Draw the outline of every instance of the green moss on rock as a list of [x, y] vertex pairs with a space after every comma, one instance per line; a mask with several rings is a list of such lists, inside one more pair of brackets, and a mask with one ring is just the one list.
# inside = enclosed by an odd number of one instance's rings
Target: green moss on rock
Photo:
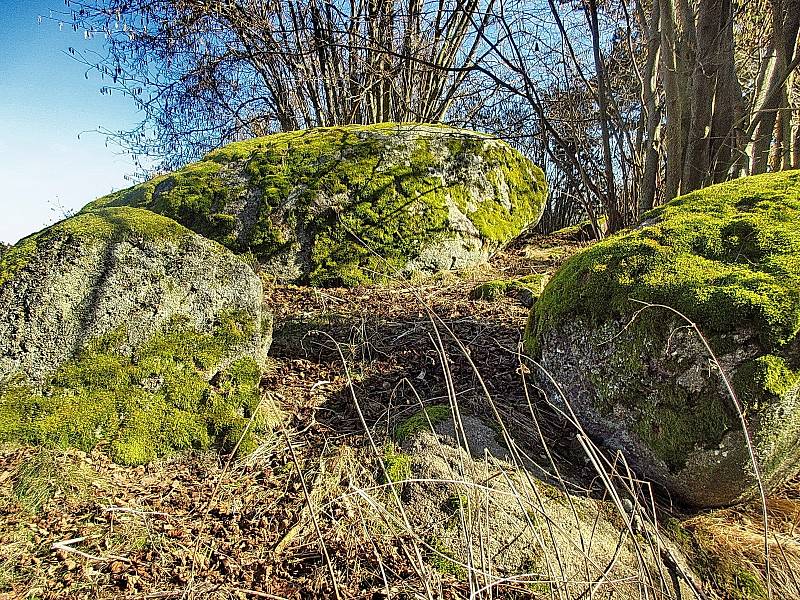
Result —
[[294, 276], [314, 285], [357, 285], [374, 282], [401, 269], [424, 250], [454, 234], [449, 218], [454, 206], [465, 214], [486, 244], [496, 249], [539, 220], [547, 192], [542, 171], [507, 145], [478, 134], [438, 126], [388, 124], [340, 127], [283, 133], [232, 144], [211, 153], [201, 161], [175, 172], [94, 201], [84, 211], [110, 206], [137, 206], [164, 214], [238, 252], [251, 251], [262, 264], [279, 264], [290, 272], [297, 259], [305, 263]]
[[745, 178], [699, 190], [679, 198], [645, 215], [644, 226], [611, 237], [576, 255], [559, 270], [532, 311], [528, 339], [533, 350], [541, 333], [559, 322], [581, 316], [593, 323], [631, 315], [638, 307], [630, 299], [668, 305], [700, 324], [705, 333], [718, 334], [749, 326], [758, 333], [765, 350], [786, 346], [800, 331], [800, 171], [783, 172]]
[[19, 377], [3, 383], [0, 389], [0, 442], [13, 441], [57, 447], [76, 447], [87, 451], [99, 444], [105, 445], [115, 461], [124, 464], [140, 464], [177, 451], [217, 447], [230, 450], [244, 433], [248, 420], [254, 420], [240, 448], [243, 453], [253, 449], [259, 435], [276, 423], [278, 416], [258, 409], [260, 369], [253, 359], [239, 358], [208, 381], [209, 371], [222, 361], [232, 347], [250, 334], [249, 318], [234, 313], [221, 317], [211, 333], [198, 333], [177, 317], [166, 328], [130, 354], [125, 351], [123, 331], [119, 331], [92, 341], [75, 359], [64, 364], [38, 390]]
[[434, 405], [425, 408], [401, 423], [395, 430], [395, 439], [401, 444], [419, 432], [429, 430], [431, 425], [435, 426], [436, 424], [446, 420], [451, 417], [451, 408], [447, 405]]
[[[791, 474], [797, 453], [800, 418], [797, 401], [800, 359], [800, 171], [789, 171], [740, 179], [693, 192], [647, 214], [641, 226], [606, 239], [574, 256], [556, 273], [531, 311], [525, 338], [527, 348], [559, 382], [589, 428], [602, 438], [617, 440], [646, 474], [670, 486], [672, 492], [692, 504], [712, 506], [729, 503], [746, 494], [753, 481], [736, 409], [698, 338], [675, 313], [663, 308], [645, 308], [632, 300], [671, 307], [696, 323], [724, 364], [746, 409], [767, 485], [773, 485]], [[666, 470], [652, 461], [663, 461]]]

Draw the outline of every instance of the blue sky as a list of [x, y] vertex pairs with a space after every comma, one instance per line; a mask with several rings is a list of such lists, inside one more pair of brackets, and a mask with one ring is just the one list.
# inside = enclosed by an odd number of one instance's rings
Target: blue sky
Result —
[[86, 69], [65, 53], [67, 47], [84, 48], [93, 43], [99, 50], [102, 44], [100, 36], [88, 42], [65, 21], [60, 31], [58, 21], [43, 19], [40, 25], [36, 17], [65, 9], [63, 0], [0, 0], [0, 241], [11, 243], [62, 218], [62, 210], [76, 210], [97, 197], [131, 184], [123, 178], [134, 170], [131, 161], [95, 131], [100, 127], [115, 130], [130, 128], [138, 119], [132, 102], [118, 95], [101, 95], [98, 89], [105, 84], [97, 74], [89, 73], [88, 81], [84, 75]]

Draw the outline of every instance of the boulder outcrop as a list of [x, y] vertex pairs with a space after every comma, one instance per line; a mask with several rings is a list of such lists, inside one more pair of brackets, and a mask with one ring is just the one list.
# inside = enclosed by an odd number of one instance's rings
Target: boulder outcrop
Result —
[[[767, 488], [800, 471], [800, 205], [800, 171], [790, 171], [741, 179], [687, 194], [648, 214], [640, 228], [615, 235], [572, 257], [556, 274], [532, 310], [526, 334], [527, 349], [560, 386], [564, 396], [542, 375], [551, 399], [563, 407], [567, 400], [587, 431], [612, 448], [622, 450], [642, 474], [665, 486], [676, 498], [699, 507], [731, 504], [755, 494], [755, 477], [738, 413], [718, 368], [728, 375], [742, 405]], [[689, 320], [705, 335], [718, 360], [711, 357]]]
[[522, 232], [537, 223], [544, 209], [546, 186], [542, 171], [504, 142], [476, 133], [438, 125], [388, 124], [324, 128], [278, 134], [231, 144], [182, 169], [94, 201], [84, 211], [113, 206], [141, 207], [165, 215], [241, 254], [249, 253], [265, 271], [284, 281], [326, 286], [352, 286], [380, 281], [388, 276], [466, 268], [482, 261]]
[[[213, 443], [234, 445], [260, 401], [258, 385], [271, 334], [271, 316], [264, 308], [260, 278], [239, 258], [215, 242], [202, 238], [170, 219], [136, 208], [112, 208], [77, 215], [19, 242], [0, 258], [0, 440], [76, 446], [87, 450], [100, 442], [109, 444], [113, 459], [125, 463], [145, 462], [173, 450], [207, 447]], [[257, 418], [256, 429], [270, 418]]]

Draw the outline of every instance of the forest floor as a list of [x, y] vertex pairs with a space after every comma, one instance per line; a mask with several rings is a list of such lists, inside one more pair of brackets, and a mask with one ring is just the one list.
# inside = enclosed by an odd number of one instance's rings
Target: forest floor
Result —
[[[576, 441], [555, 414], [543, 411], [535, 433], [524, 416], [530, 391], [523, 378], [529, 372], [519, 353], [528, 310], [514, 294], [489, 301], [471, 299], [471, 291], [479, 282], [549, 273], [583, 245], [566, 235], [525, 238], [478, 270], [378, 288], [324, 289], [268, 285], [267, 296], [276, 324], [269, 365], [262, 382], [267, 402], [285, 415], [284, 426], [250, 456], [233, 458], [209, 452], [172, 457], [146, 466], [126, 467], [113, 464], [100, 446], [91, 452], [0, 446], [0, 600], [68, 598], [468, 598], [475, 589], [458, 573], [446, 568], [423, 570], [413, 556], [416, 546], [408, 533], [388, 535], [356, 526], [367, 522], [344, 497], [380, 480], [369, 446], [384, 447], [399, 425], [426, 407], [456, 398], [462, 411], [490, 420], [501, 418], [533, 456], [543, 451], [543, 439], [575, 495], [597, 493], [598, 480]], [[710, 599], [741, 590], [740, 598], [759, 597], [766, 571], [758, 505], [687, 516], [664, 502], [657, 508], [676, 541], [711, 575], [699, 593]], [[794, 481], [770, 499], [772, 579], [786, 597], [800, 597], [800, 481]], [[497, 585], [486, 598], [560, 597], [511, 582]], [[495, 401], [491, 408], [484, 400], [487, 391]]]

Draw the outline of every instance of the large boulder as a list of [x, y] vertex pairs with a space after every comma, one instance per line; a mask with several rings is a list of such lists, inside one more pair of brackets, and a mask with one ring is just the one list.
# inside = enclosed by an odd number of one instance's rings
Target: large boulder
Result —
[[[800, 171], [791, 171], [740, 179], [687, 194], [648, 214], [642, 226], [602, 241], [570, 259], [554, 277], [531, 312], [526, 337], [527, 349], [556, 381], [586, 429], [626, 455], [643, 474], [665, 486], [676, 497], [697, 507], [731, 504], [755, 494], [755, 477], [737, 410], [718, 369], [718, 363], [732, 381], [743, 408], [767, 489], [800, 471], [800, 211]], [[699, 336], [683, 318], [665, 306], [680, 312], [693, 322], [706, 337], [719, 362], [712, 359]], [[552, 400], [563, 407], [561, 393], [542, 376]], [[633, 300], [662, 306], [647, 307]]]
[[[181, 448], [204, 448], [215, 442], [233, 446], [259, 403], [258, 384], [271, 333], [271, 316], [263, 308], [262, 284], [252, 269], [227, 249], [192, 232], [172, 220], [139, 208], [113, 208], [77, 215], [21, 241], [0, 258], [0, 440], [78, 446], [86, 450], [101, 442], [109, 445], [112, 456], [121, 463], [140, 463]], [[268, 418], [256, 418], [255, 431]]]
[[546, 186], [541, 169], [503, 142], [477, 133], [432, 125], [382, 124], [316, 129], [285, 133], [231, 144], [184, 168], [100, 199], [87, 206], [84, 211], [111, 206], [143, 207], [174, 219], [202, 235], [212, 238], [239, 253], [251, 253], [264, 270], [283, 280], [321, 285], [356, 285], [374, 282], [391, 275], [465, 268], [478, 263], [538, 221], [544, 209]]
[[[675, 566], [664, 563], [664, 556], [670, 556], [686, 573], [690, 572], [682, 555], [662, 536], [656, 544], [642, 544], [637, 536], [630, 535], [625, 523], [630, 519], [633, 532], [647, 536], [656, 535], [651, 516], [624, 493], [623, 509], [582, 493], [567, 494], [567, 483], [553, 478], [549, 484], [536, 476], [545, 473], [517, 452], [515, 460], [494, 423], [461, 413], [456, 427], [448, 406], [432, 406], [400, 425], [395, 434], [403, 442], [384, 446], [385, 479], [393, 480], [402, 500], [402, 519], [412, 526], [429, 563], [441, 574], [463, 580], [480, 576], [496, 585], [497, 597], [505, 597], [502, 582], [513, 581], [519, 590], [526, 586], [535, 598], [557, 595], [564, 598], [595, 597], [636, 599], [690, 597], [690, 587], [676, 577], [662, 577]], [[394, 514], [398, 509], [389, 497], [379, 514]], [[655, 577], [663, 587], [658, 590], [643, 582], [652, 582]]]

